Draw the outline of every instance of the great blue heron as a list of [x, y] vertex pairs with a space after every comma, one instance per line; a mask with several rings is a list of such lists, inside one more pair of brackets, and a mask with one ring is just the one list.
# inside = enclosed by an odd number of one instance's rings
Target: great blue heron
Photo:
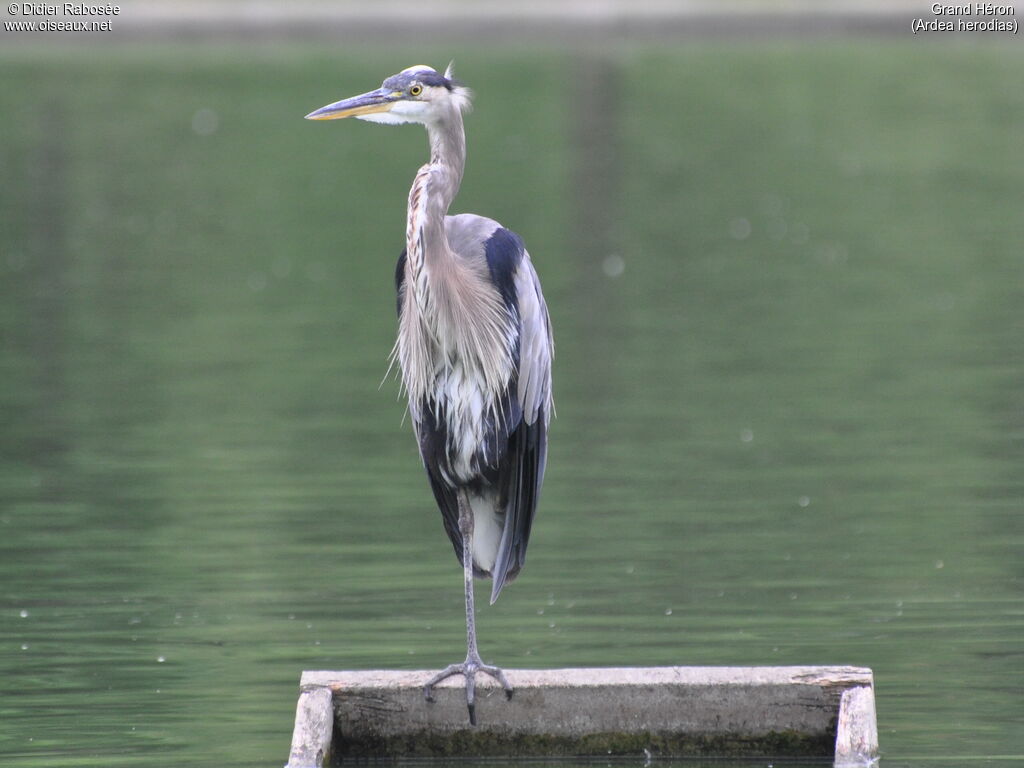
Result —
[[475, 674], [480, 671], [497, 679], [510, 699], [513, 690], [502, 670], [481, 661], [475, 633], [473, 578], [492, 578], [491, 604], [522, 568], [545, 471], [548, 424], [552, 409], [551, 374], [553, 343], [550, 321], [538, 278], [520, 237], [493, 220], [472, 214], [446, 215], [461, 183], [465, 161], [463, 114], [470, 106], [471, 92], [455, 79], [450, 65], [443, 75], [428, 66], [414, 66], [384, 80], [381, 88], [322, 107], [306, 116], [317, 121], [352, 117], [384, 124], [419, 123], [427, 127], [431, 160], [418, 170], [409, 193], [405, 249], [399, 258], [395, 274], [399, 320], [398, 336], [392, 355], [398, 361], [421, 457], [446, 531], [463, 566], [467, 632], [467, 656], [463, 663], [450, 665], [425, 684], [426, 701], [433, 702], [433, 686], [452, 675], [464, 675], [470, 723], [475, 725]]

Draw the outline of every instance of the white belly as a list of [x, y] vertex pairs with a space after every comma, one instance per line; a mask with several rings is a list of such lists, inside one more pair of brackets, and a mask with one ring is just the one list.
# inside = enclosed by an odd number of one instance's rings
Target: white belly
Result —
[[473, 560], [477, 567], [487, 572], [491, 572], [494, 568], [503, 528], [503, 517], [496, 512], [496, 494], [488, 493], [482, 496], [471, 496], [470, 501], [474, 517], [473, 542]]
[[483, 456], [486, 444], [485, 428], [487, 424], [486, 414], [490, 404], [486, 398], [483, 378], [466, 373], [462, 365], [457, 365], [438, 376], [435, 382], [435, 401], [441, 406], [439, 410], [445, 415], [447, 434], [447, 453], [453, 477], [449, 478], [455, 484], [467, 483], [479, 477], [481, 470], [480, 460]]
[[[467, 374], [462, 366], [457, 365], [437, 377], [435, 395], [445, 416], [447, 436], [447, 452], [451, 477], [447, 479], [454, 484], [468, 483], [480, 477], [483, 463], [494, 459], [486, 454], [488, 442], [485, 430], [493, 427], [493, 420], [487, 420], [487, 414], [491, 404], [486, 400], [483, 377]], [[473, 559], [477, 568], [489, 573], [494, 567], [503, 529], [504, 517], [497, 509], [497, 491], [485, 486], [480, 493], [471, 493], [469, 498], [474, 517], [473, 540]]]

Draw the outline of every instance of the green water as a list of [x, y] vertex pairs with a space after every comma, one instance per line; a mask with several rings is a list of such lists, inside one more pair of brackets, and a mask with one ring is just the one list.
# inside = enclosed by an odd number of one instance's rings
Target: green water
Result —
[[[523, 234], [543, 280], [557, 333], [556, 404], [547, 481], [526, 571], [478, 620], [484, 657], [508, 667], [693, 664], [861, 664], [875, 670], [883, 765], [976, 765], [1024, 760], [1024, 216], [1024, 56], [1018, 45], [909, 46], [906, 42], [618, 48], [603, 53], [458, 49], [460, 72], [480, 93], [468, 126], [471, 158], [457, 208], [494, 216]], [[0, 51], [0, 758], [4, 766], [280, 766], [286, 756], [301, 669], [442, 666], [464, 653], [460, 572], [433, 506], [393, 381], [380, 386], [394, 332], [392, 266], [403, 245], [405, 192], [426, 151], [421, 129], [301, 121], [302, 115], [416, 62], [446, 63], [450, 49], [351, 49], [19, 46]]]

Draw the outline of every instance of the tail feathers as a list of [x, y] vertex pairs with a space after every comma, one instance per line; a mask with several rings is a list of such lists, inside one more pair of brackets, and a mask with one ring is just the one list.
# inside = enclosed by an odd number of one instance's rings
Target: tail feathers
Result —
[[[493, 578], [492, 590], [489, 603], [492, 605], [496, 602], [504, 585], [515, 578], [519, 571], [518, 566], [514, 570], [498, 566], [494, 570], [492, 574]], [[504, 535], [503, 542], [502, 546], [504, 546]], [[505, 534], [507, 536], [507, 528]]]
[[495, 602], [503, 586], [514, 579], [520, 569], [521, 563], [517, 562], [513, 545], [515, 534], [515, 525], [509, 525], [508, 514], [499, 509], [499, 495], [495, 489], [488, 489], [478, 495], [469, 494], [469, 501], [473, 511], [474, 523], [472, 546], [474, 573], [478, 578], [492, 577], [493, 584], [490, 602]]
[[496, 601], [504, 585], [516, 577], [523, 566], [546, 464], [546, 425], [543, 413], [531, 426], [522, 421], [511, 437], [507, 454], [499, 481], [501, 503], [505, 504], [505, 520], [492, 574], [494, 580], [490, 602]]

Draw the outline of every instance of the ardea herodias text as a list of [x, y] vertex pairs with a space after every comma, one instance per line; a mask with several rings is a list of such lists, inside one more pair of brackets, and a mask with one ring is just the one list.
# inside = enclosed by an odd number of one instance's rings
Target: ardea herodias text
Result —
[[536, 272], [520, 237], [493, 220], [472, 214], [446, 215], [462, 181], [465, 159], [465, 140], [462, 114], [470, 105], [470, 92], [452, 77], [451, 65], [443, 75], [428, 66], [413, 66], [383, 81], [382, 88], [325, 106], [307, 115], [307, 119], [326, 120], [350, 117], [386, 124], [421, 123], [427, 127], [431, 160], [418, 170], [409, 193], [405, 251], [400, 255], [395, 273], [399, 322], [393, 357], [399, 362], [421, 456], [448, 535], [463, 566], [467, 631], [466, 661], [447, 667], [425, 685], [425, 696], [431, 702], [434, 684], [456, 674], [464, 675], [470, 722], [475, 725], [475, 674], [480, 671], [499, 680], [509, 698], [513, 690], [501, 669], [482, 663], [475, 634], [473, 578], [492, 578], [491, 604], [522, 568], [545, 469], [548, 424], [552, 408], [551, 371], [553, 340], [547, 309]]

